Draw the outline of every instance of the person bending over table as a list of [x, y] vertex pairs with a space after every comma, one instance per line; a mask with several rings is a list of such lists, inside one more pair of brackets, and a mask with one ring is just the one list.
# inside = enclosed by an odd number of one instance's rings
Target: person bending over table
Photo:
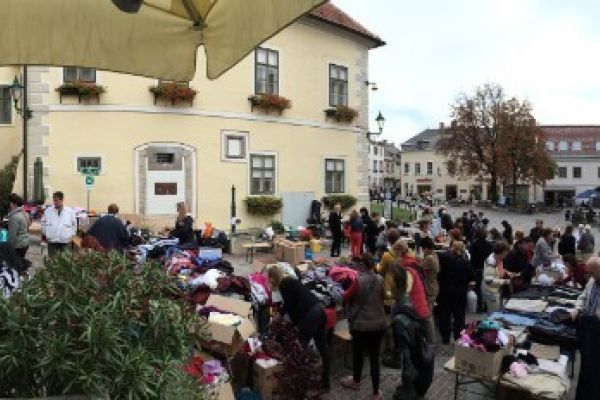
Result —
[[578, 260], [574, 254], [567, 254], [563, 256], [563, 261], [567, 269], [567, 276], [563, 279], [558, 281], [557, 284], [564, 285], [572, 282], [576, 288], [585, 288], [588, 282], [589, 274], [587, 268], [586, 263]]
[[330, 390], [330, 354], [327, 342], [327, 328], [326, 330], [327, 317], [324, 308], [314, 294], [297, 279], [289, 276], [285, 276], [284, 272], [276, 265], [268, 269], [268, 274], [269, 284], [272, 291], [280, 290], [279, 291], [283, 300], [283, 305], [282, 312], [288, 314], [292, 322], [299, 331], [302, 343], [306, 348], [312, 338], [322, 358], [322, 369], [321, 388], [325, 390]]

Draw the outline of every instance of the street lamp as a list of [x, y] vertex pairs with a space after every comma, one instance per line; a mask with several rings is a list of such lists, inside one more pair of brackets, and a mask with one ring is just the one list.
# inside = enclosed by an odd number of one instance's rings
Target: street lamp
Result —
[[385, 124], [385, 120], [386, 121], [381, 112], [380, 110], [375, 120], [377, 124], [378, 128], [378, 132], [367, 132], [367, 139], [370, 139], [371, 136], [382, 135]]
[[[25, 86], [20, 82], [18, 77], [16, 75], [11, 86], [9, 86], [12, 98], [14, 103], [14, 107], [17, 113], [22, 116], [24, 120], [28, 120], [32, 118], [32, 111], [28, 107], [26, 100], [26, 96], [27, 95], [23, 96], [25, 90]], [[20, 107], [19, 104], [23, 104]]]
[[28, 73], [27, 66], [23, 66], [23, 82], [20, 82], [18, 77], [16, 75], [13, 82], [10, 86], [10, 92], [14, 102], [14, 107], [17, 113], [22, 116], [23, 120], [23, 151], [23, 197], [26, 202], [28, 201], [28, 122], [32, 117], [32, 112], [28, 106], [27, 85]]

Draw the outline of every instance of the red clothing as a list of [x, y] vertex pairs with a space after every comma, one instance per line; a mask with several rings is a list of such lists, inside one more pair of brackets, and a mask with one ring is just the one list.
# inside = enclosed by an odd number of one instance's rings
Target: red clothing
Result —
[[327, 319], [326, 325], [326, 329], [331, 329], [335, 328], [337, 321], [337, 312], [335, 308], [324, 308]]
[[419, 267], [419, 263], [417, 259], [414, 255], [409, 254], [405, 254], [407, 255], [401, 256], [401, 260], [403, 267], [416, 269]]
[[416, 314], [421, 318], [424, 319], [428, 318], [430, 316], [430, 312], [427, 301], [425, 290], [421, 280], [417, 272], [412, 268], [406, 268], [413, 278], [413, 282], [410, 294], [410, 298]]
[[579, 285], [583, 288], [587, 287], [586, 286], [588, 281], [588, 275], [586, 271], [586, 266], [584, 262], [578, 262], [574, 269], [569, 269], [567, 275], [560, 283], [565, 284], [571, 282], [576, 283], [574, 284]]
[[350, 236], [351, 254], [353, 258], [362, 256], [362, 243], [363, 233], [359, 231], [351, 231]]

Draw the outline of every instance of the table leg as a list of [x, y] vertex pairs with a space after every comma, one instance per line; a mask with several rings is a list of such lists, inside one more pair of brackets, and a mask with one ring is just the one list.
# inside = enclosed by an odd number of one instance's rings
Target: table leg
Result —
[[459, 380], [459, 373], [455, 374], [455, 385], [454, 396], [454, 400], [458, 400], [459, 381]]

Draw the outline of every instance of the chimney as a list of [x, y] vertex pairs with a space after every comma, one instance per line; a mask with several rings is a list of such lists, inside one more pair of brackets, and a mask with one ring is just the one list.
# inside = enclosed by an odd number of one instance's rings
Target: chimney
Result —
[[444, 122], [440, 122], [439, 126], [439, 130], [444, 130]]

